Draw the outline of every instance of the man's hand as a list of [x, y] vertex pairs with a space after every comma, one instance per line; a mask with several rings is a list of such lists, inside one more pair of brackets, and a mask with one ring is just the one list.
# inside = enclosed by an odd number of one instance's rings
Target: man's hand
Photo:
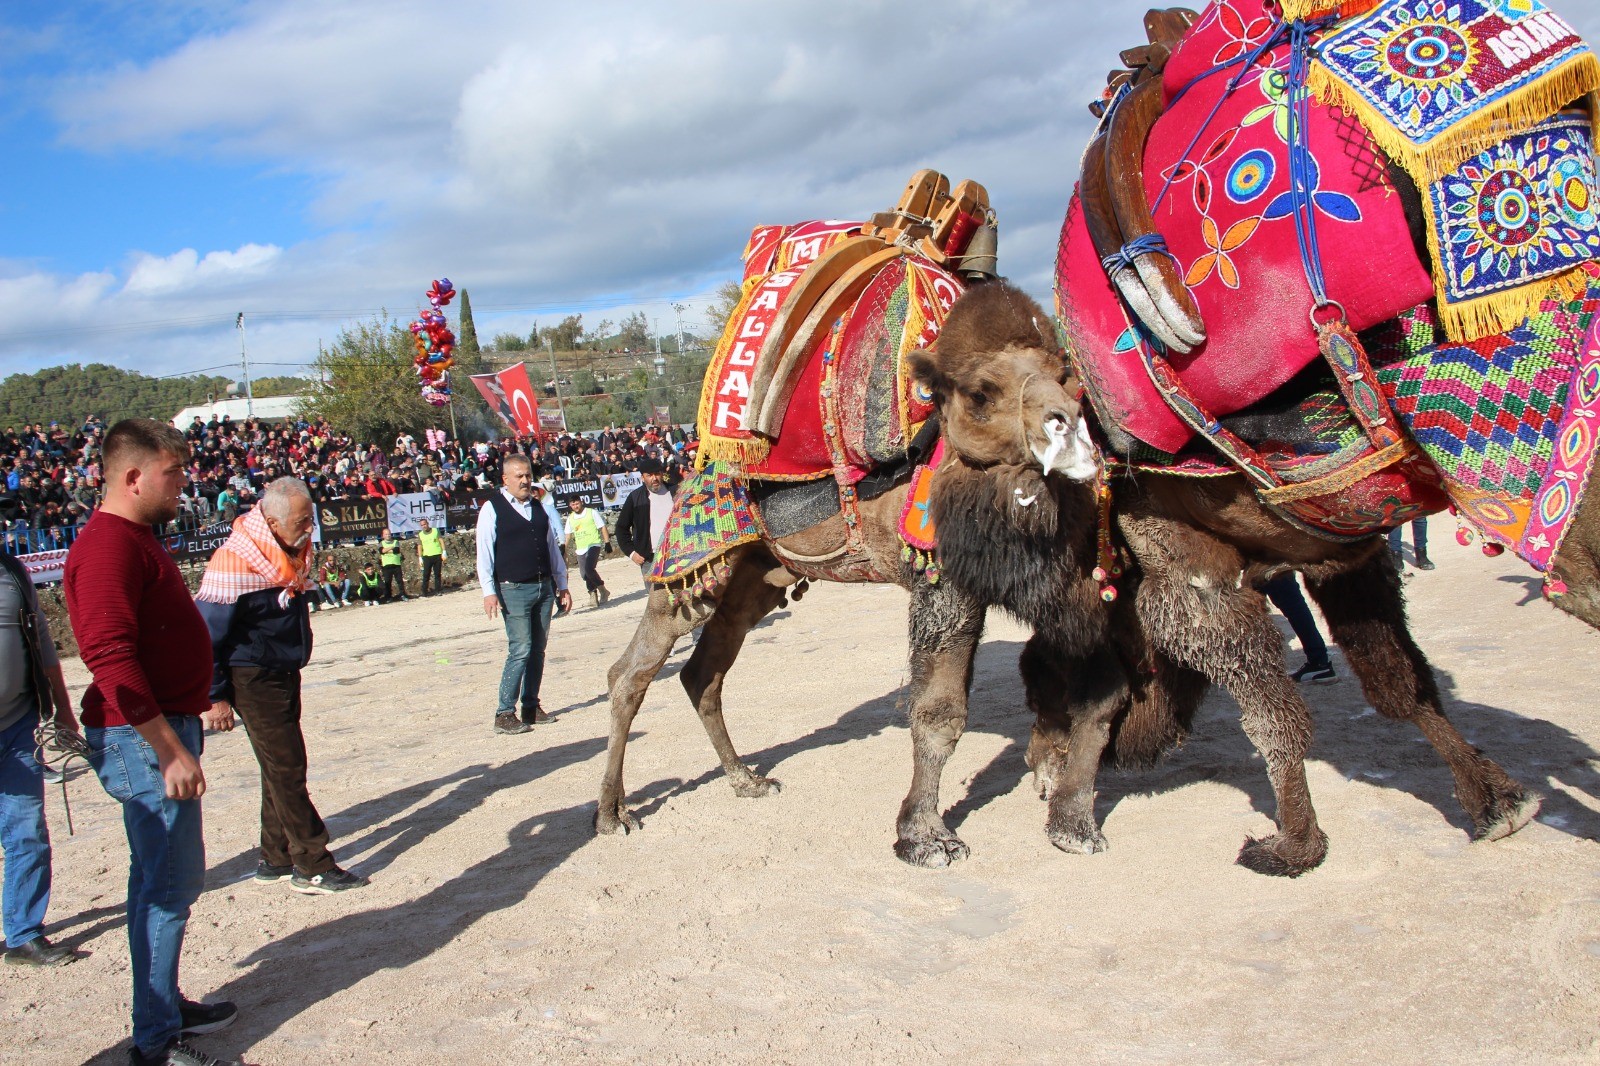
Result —
[[491, 620], [497, 617], [499, 612], [500, 607], [498, 597], [494, 595], [489, 595], [484, 597], [484, 601], [483, 605], [486, 616]]
[[643, 556], [639, 552], [635, 551], [630, 553], [629, 557], [631, 561], [637, 565], [642, 565], [645, 561]]
[[231, 731], [235, 724], [235, 712], [231, 702], [224, 700], [213, 701], [210, 709], [201, 714], [202, 721], [205, 727], [217, 731]]
[[206, 781], [197, 759], [184, 745], [165, 718], [158, 716], [135, 726], [136, 731], [156, 751], [159, 767], [165, 782], [167, 798], [177, 800], [199, 799], [206, 791]]
[[572, 600], [570, 590], [562, 590], [557, 593], [557, 599], [558, 605], [562, 611], [570, 611], [572, 607]]

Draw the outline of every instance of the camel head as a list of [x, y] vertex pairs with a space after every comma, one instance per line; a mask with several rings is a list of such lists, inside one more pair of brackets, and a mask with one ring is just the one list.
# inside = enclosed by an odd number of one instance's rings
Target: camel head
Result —
[[969, 290], [955, 302], [933, 348], [910, 353], [909, 366], [918, 388], [931, 395], [948, 446], [964, 461], [978, 467], [1001, 465], [1037, 467], [1045, 476], [1057, 472], [1075, 481], [1092, 480], [1098, 469], [1098, 453], [1089, 437], [1077, 381], [1065, 361], [1048, 316], [1032, 298], [1005, 282], [993, 282]]

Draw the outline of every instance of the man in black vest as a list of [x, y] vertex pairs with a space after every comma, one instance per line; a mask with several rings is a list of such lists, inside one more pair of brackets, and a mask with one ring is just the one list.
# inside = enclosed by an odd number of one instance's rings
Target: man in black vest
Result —
[[[528, 732], [534, 722], [544, 720], [539, 702], [546, 644], [554, 606], [559, 603], [564, 612], [572, 607], [559, 531], [553, 528], [543, 507], [533, 499], [533, 480], [530, 461], [524, 454], [507, 455], [502, 465], [503, 488], [482, 505], [476, 529], [478, 579], [484, 595], [484, 611], [490, 619], [502, 613], [509, 647], [500, 685], [494, 727], [496, 733], [513, 735]], [[522, 695], [520, 719], [517, 706], [519, 689]]]

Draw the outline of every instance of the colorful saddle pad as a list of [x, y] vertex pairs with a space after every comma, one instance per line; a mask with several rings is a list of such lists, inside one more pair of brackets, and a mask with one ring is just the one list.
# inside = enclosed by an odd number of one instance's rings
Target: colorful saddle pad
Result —
[[649, 578], [650, 583], [666, 586], [678, 603], [709, 592], [726, 580], [728, 567], [722, 556], [739, 545], [761, 539], [745, 486], [726, 463], [712, 462], [690, 475], [680, 488]]

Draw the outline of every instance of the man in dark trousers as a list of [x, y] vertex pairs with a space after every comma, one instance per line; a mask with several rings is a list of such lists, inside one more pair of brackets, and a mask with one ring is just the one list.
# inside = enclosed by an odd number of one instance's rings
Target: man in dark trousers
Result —
[[[564, 612], [572, 608], [559, 530], [553, 526], [543, 506], [533, 499], [533, 480], [530, 461], [524, 454], [507, 455], [502, 466], [503, 487], [482, 506], [476, 529], [478, 579], [484, 595], [484, 612], [489, 619], [503, 613], [509, 651], [503, 668], [494, 723], [495, 733], [514, 735], [528, 732], [534, 722], [543, 720], [539, 699], [547, 641], [553, 608], [558, 602]], [[519, 693], [522, 701], [520, 719], [517, 704]]]
[[657, 460], [644, 459], [638, 467], [643, 483], [626, 498], [619, 512], [615, 530], [620, 549], [640, 568], [643, 577], [648, 578], [665, 532], [674, 501], [664, 482], [664, 468]]
[[406, 592], [403, 571], [403, 559], [400, 552], [399, 543], [389, 529], [385, 528], [379, 543], [380, 561], [384, 581], [383, 602], [390, 602], [393, 598], [393, 590], [397, 581], [399, 589], [399, 599], [403, 601], [411, 599]]
[[307, 753], [302, 731], [301, 673], [313, 651], [306, 588], [311, 585], [313, 506], [307, 486], [296, 478], [280, 478], [269, 485], [260, 505], [244, 516], [208, 563], [196, 599], [209, 631], [214, 660], [206, 725], [224, 731], [233, 729], [235, 708], [244, 720], [261, 772], [261, 854], [254, 880], [268, 884], [289, 880], [291, 889], [306, 894], [328, 894], [366, 886], [366, 879], [339, 869], [328, 849], [329, 834], [310, 797], [307, 784]]
[[182, 998], [178, 985], [179, 958], [190, 909], [202, 890], [206, 868], [199, 807], [207, 782], [198, 761], [204, 744], [200, 715], [209, 708], [211, 661], [208, 630], [179, 571], [150, 528], [176, 518], [190, 450], [175, 427], [149, 419], [126, 419], [111, 427], [102, 446], [105, 498], [71, 548], [65, 568], [64, 591], [80, 654], [93, 679], [81, 701], [81, 717], [93, 767], [107, 793], [122, 804], [131, 861], [127, 907], [132, 987], [133, 1065], [191, 1066], [218, 1061], [199, 1052], [182, 1037], [222, 1029], [238, 1014], [232, 1003], [200, 1004]]

